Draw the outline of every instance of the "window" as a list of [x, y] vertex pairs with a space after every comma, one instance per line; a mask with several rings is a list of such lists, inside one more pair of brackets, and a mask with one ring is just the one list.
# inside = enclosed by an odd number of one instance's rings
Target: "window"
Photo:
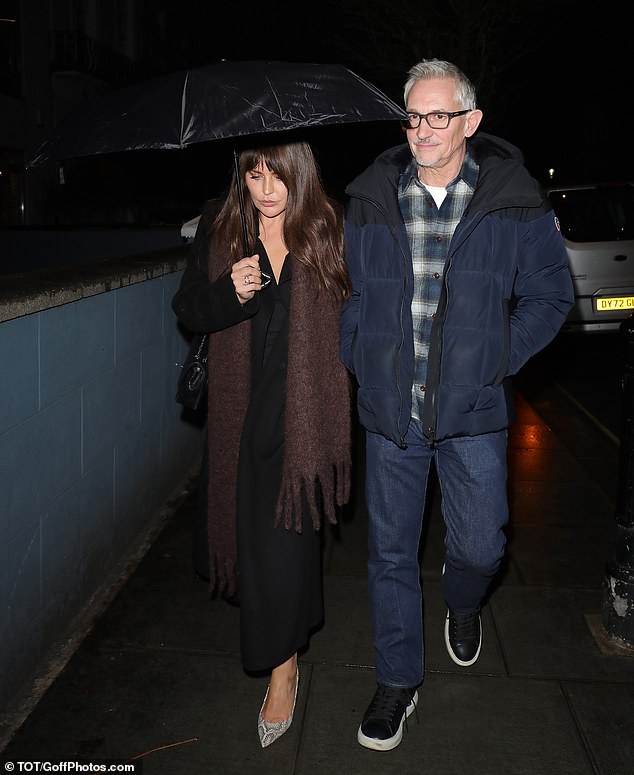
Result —
[[634, 185], [624, 184], [571, 189], [562, 189], [550, 191], [549, 196], [556, 214], [560, 222], [562, 233], [568, 240], [575, 242], [592, 242], [634, 239]]

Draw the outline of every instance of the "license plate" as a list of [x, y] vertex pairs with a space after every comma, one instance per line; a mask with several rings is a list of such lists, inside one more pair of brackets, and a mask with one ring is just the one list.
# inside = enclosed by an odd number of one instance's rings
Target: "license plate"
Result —
[[606, 312], [621, 311], [634, 310], [634, 296], [621, 296], [619, 297], [603, 297], [595, 299], [596, 311], [599, 312]]

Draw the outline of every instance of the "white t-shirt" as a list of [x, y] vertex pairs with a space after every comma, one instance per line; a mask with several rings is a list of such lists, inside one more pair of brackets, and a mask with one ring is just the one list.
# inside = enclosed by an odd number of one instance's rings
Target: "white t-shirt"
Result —
[[447, 190], [443, 187], [433, 186], [423, 184], [435, 201], [439, 210], [447, 194]]

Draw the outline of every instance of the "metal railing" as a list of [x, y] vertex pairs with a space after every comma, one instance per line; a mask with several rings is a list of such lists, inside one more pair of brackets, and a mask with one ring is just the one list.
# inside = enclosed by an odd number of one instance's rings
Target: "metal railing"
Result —
[[630, 316], [620, 325], [620, 331], [625, 341], [625, 364], [623, 380], [623, 408], [616, 513], [616, 526], [613, 557], [606, 567], [602, 614], [603, 625], [609, 637], [628, 649], [634, 650], [634, 316]]

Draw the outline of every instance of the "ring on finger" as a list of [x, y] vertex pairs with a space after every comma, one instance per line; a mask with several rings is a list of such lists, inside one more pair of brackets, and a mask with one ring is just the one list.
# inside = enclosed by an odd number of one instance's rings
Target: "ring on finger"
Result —
[[251, 280], [249, 275], [246, 275], [244, 279], [244, 283], [245, 285], [249, 285], [251, 284]]

